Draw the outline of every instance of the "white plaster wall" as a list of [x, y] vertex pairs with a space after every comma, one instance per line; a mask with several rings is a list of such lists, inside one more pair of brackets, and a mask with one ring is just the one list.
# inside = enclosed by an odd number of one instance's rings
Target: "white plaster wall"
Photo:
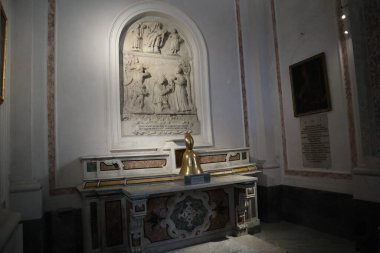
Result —
[[238, 43], [236, 26], [235, 5], [235, 0], [217, 0], [207, 1], [197, 0], [191, 1], [183, 0], [179, 1], [175, 0], [169, 0], [165, 2], [172, 4], [186, 13], [198, 26], [205, 39], [209, 57], [211, 113], [214, 139], [214, 145], [217, 147], [238, 147], [244, 146], [244, 136], [241, 92]]
[[240, 6], [242, 21], [243, 44], [245, 67], [245, 72], [247, 91], [249, 119], [251, 152], [254, 160], [260, 163], [265, 161], [264, 167], [279, 167], [279, 162], [278, 160], [281, 153], [279, 144], [281, 134], [279, 108], [278, 99], [276, 71], [276, 63], [272, 28], [271, 5], [270, 1], [254, 0], [245, 0], [240, 2]]
[[263, 172], [259, 176], [259, 185], [272, 186], [281, 184], [281, 176], [280, 159], [282, 150], [281, 145], [281, 126], [280, 122], [278, 90], [276, 74], [276, 63], [273, 32], [271, 5], [271, 1], [255, 0], [245, 0], [240, 2], [240, 6], [242, 21], [243, 44], [248, 105], [249, 127], [251, 154], [251, 160], [255, 161]]
[[[13, 10], [15, 18], [13, 24], [13, 30], [12, 37], [13, 41], [17, 41], [17, 45], [14, 45], [11, 54], [11, 68], [12, 88], [11, 97], [12, 101], [11, 116], [12, 155], [11, 164], [12, 169], [11, 178], [12, 181], [24, 181], [31, 180], [33, 172], [30, 168], [32, 161], [32, 138], [31, 134], [32, 124], [32, 114], [31, 110], [32, 100], [32, 71], [33, 43], [30, 42], [33, 37], [33, 1], [24, 1], [20, 0], [13, 3]], [[25, 29], [19, 29], [25, 25]]]
[[[107, 42], [113, 21], [125, 8], [138, 1], [116, 0], [111, 1], [97, 0], [57, 0], [56, 27], [56, 99], [57, 169], [56, 178], [58, 188], [80, 185], [82, 173], [78, 157], [86, 155], [109, 153], [107, 141], [106, 94], [108, 82], [107, 64], [108, 54]], [[13, 0], [12, 9], [17, 17], [17, 33], [13, 36], [15, 52], [12, 56], [12, 112], [10, 117], [5, 103], [0, 108], [0, 119], [11, 117], [12, 177], [17, 180], [38, 181], [42, 183], [45, 199], [45, 210], [80, 206], [79, 195], [49, 196], [48, 190], [46, 89], [47, 29], [47, 0]], [[276, 2], [281, 72], [285, 113], [285, 122], [290, 168], [302, 168], [300, 148], [299, 121], [293, 115], [288, 69], [289, 65], [326, 50], [333, 111], [328, 113], [333, 163], [333, 171], [350, 172], [348, 135], [344, 91], [339, 64], [339, 48], [336, 28], [328, 22], [335, 21], [333, 1], [289, 0]], [[244, 145], [244, 134], [237, 32], [234, 0], [161, 0], [185, 12], [198, 26], [205, 39], [208, 50], [212, 123], [215, 147], [240, 147]], [[264, 159], [269, 167], [277, 167], [282, 154], [280, 120], [276, 78], [270, 2], [265, 0], [241, 0], [243, 43], [250, 129], [251, 158], [260, 161]], [[350, 192], [351, 182], [328, 179], [284, 176], [281, 183], [290, 185], [341, 192]], [[271, 184], [280, 184], [278, 171], [269, 174]], [[324, 19], [316, 19], [322, 13], [326, 15]], [[4, 132], [4, 124], [0, 122], [0, 131]], [[6, 156], [7, 151], [0, 151], [1, 156]], [[299, 37], [301, 30], [306, 36]]]
[[[322, 52], [326, 53], [326, 61], [332, 105], [332, 111], [327, 113], [330, 139], [331, 161], [331, 167], [326, 172], [337, 171], [335, 172], [350, 173], [352, 168], [350, 154], [350, 148], [348, 130], [347, 107], [340, 59], [338, 30], [337, 26], [335, 1], [325, 0], [316, 1], [310, 0], [291, 0], [287, 1], [276, 1], [276, 14], [280, 61], [282, 90], [284, 110], [285, 128], [289, 169], [303, 169], [300, 130], [300, 119], [294, 117], [293, 110], [290, 79], [289, 72], [289, 66], [302, 60]], [[282, 183], [297, 186], [324, 189], [329, 188], [325, 185], [336, 184], [331, 190], [345, 192], [350, 192], [350, 181], [342, 180], [338, 182], [334, 181], [330, 182], [324, 178], [307, 179], [303, 177], [284, 176]]]
[[[87, 0], [82, 1], [67, 0], [57, 1], [56, 24], [56, 118], [57, 147], [56, 154], [57, 162], [56, 181], [57, 187], [71, 187], [81, 183], [82, 173], [78, 157], [87, 155], [108, 153], [106, 112], [107, 70], [106, 66], [108, 54], [107, 42], [112, 24], [115, 18], [134, 1], [114, 0], [115, 1]], [[8, 161], [14, 186], [18, 193], [25, 191], [24, 197], [29, 195], [27, 189], [40, 190], [37, 184], [41, 183], [44, 196], [44, 210], [80, 206], [80, 198], [76, 195], [68, 195], [53, 197], [49, 195], [48, 172], [46, 79], [47, 75], [47, 24], [48, 2], [43, 0], [14, 0], [12, 4], [12, 13], [15, 18], [13, 26], [15, 31], [12, 35], [13, 44], [11, 69], [12, 89], [7, 86], [8, 99], [0, 108], [1, 123], [0, 128], [2, 136], [11, 136], [1, 143], [1, 181], [6, 179]], [[244, 133], [237, 38], [234, 0], [200, 1], [172, 0], [166, 1], [187, 14], [198, 26], [205, 39], [209, 58], [210, 96], [212, 116], [213, 136], [215, 147], [244, 147]], [[37, 196], [35, 206], [42, 204]], [[12, 139], [8, 151], [6, 143], [10, 143]], [[11, 156], [7, 162], [6, 156]]]
[[[129, 1], [83, 1], [67, 0], [57, 2], [57, 56], [56, 60], [57, 112], [57, 183], [59, 187], [75, 186], [81, 182], [81, 170], [78, 157], [88, 155], [109, 153], [107, 142], [106, 115], [107, 68], [106, 64], [108, 55], [107, 43], [111, 26], [114, 19], [133, 2]], [[244, 132], [242, 120], [240, 78], [235, 14], [234, 1], [230, 0], [216, 1], [186, 1], [166, 1], [184, 12], [195, 21], [204, 37], [208, 49], [209, 59], [212, 123], [216, 147], [240, 147], [244, 145]]]
[[[10, 151], [10, 166], [11, 186], [10, 205], [12, 210], [21, 212], [23, 219], [37, 219], [42, 217], [42, 194], [40, 182], [46, 180], [47, 173], [46, 160], [47, 155], [46, 148], [46, 99], [45, 91], [46, 85], [46, 34], [47, 4], [43, 1], [16, 0], [11, 2], [10, 7], [12, 14], [11, 40], [13, 43], [10, 52], [10, 68], [9, 77], [11, 81], [10, 106], [10, 136], [11, 140]], [[33, 198], [29, 198], [32, 193]]]

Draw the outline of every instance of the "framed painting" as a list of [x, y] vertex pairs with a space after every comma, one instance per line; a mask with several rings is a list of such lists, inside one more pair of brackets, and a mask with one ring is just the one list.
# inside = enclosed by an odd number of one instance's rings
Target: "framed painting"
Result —
[[289, 67], [293, 102], [294, 115], [295, 117], [329, 111], [331, 110], [331, 103], [326, 66], [325, 53], [321, 53], [311, 57], [292, 65]]
[[1, 4], [0, 5], [0, 55], [0, 78], [1, 82], [0, 93], [0, 104], [4, 102], [5, 96], [5, 74], [6, 50], [7, 22], [7, 18], [3, 8]]

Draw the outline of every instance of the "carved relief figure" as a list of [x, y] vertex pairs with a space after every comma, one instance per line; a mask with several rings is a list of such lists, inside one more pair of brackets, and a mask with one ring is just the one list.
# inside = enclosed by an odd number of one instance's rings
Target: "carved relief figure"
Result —
[[187, 81], [187, 82], [188, 102], [191, 110], [195, 109], [193, 102], [192, 93], [192, 85], [190, 77], [191, 67], [190, 63], [188, 59], [184, 59], [183, 61], [182, 59], [179, 65], [182, 69]]
[[145, 79], [150, 77], [151, 76], [149, 72], [145, 71], [145, 68], [140, 64], [138, 64], [134, 69], [133, 67], [129, 70], [133, 70], [128, 74], [132, 74], [131, 77], [125, 86], [129, 86], [127, 98], [124, 98], [124, 111], [128, 110], [130, 108], [134, 110], [135, 111], [142, 111], [144, 107], [144, 100], [147, 95], [148, 95], [145, 84], [144, 83]]
[[132, 31], [131, 30], [132, 36], [132, 50], [140, 51], [141, 50], [141, 46], [142, 34], [141, 24], [138, 23]]
[[149, 52], [156, 53], [158, 54], [161, 53], [161, 49], [164, 43], [164, 39], [165, 35], [167, 32], [163, 27], [161, 23], [157, 22], [156, 23], [155, 22], [151, 28], [150, 26], [150, 33], [147, 38], [147, 45], [149, 49]]
[[180, 44], [183, 40], [182, 39], [179, 35], [177, 30], [175, 29], [174, 28], [169, 37], [170, 41], [171, 39], [170, 50], [171, 54], [176, 55], [180, 49]]
[[170, 105], [168, 101], [168, 95], [173, 92], [173, 85], [168, 83], [168, 81], [165, 76], [166, 75], [162, 75], [157, 81], [154, 85], [153, 92], [153, 103], [155, 107], [155, 112], [161, 112], [167, 109], [170, 109]]
[[189, 104], [188, 101], [187, 84], [187, 80], [185, 76], [183, 74], [183, 69], [179, 66], [177, 66], [176, 70], [176, 74], [175, 76], [172, 80], [172, 82], [175, 86], [175, 99], [177, 112], [185, 112], [190, 110]]

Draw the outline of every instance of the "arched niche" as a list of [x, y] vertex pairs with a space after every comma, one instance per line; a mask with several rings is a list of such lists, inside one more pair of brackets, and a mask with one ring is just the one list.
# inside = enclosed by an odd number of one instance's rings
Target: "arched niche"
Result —
[[204, 39], [197, 26], [185, 13], [166, 3], [149, 1], [143, 1], [130, 6], [117, 17], [113, 23], [109, 39], [109, 54], [108, 114], [110, 147], [111, 151], [142, 150], [155, 150], [164, 147], [169, 140], [182, 139], [185, 131], [192, 131], [196, 146], [212, 146], [212, 141], [207, 50]]

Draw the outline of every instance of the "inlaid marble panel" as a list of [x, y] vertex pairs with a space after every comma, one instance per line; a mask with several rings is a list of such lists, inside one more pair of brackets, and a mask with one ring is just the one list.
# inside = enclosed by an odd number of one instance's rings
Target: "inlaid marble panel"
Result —
[[144, 223], [144, 227], [145, 237], [149, 239], [150, 242], [157, 242], [165, 240], [172, 239], [169, 235], [167, 231], [167, 227], [161, 223], [166, 219], [167, 213], [167, 202], [170, 196], [165, 197], [161, 197], [153, 198], [149, 199], [147, 204], [148, 206], [148, 212], [145, 218]]
[[226, 160], [226, 158], [227, 154], [224, 154], [220, 155], [214, 155], [200, 156], [200, 163], [203, 164], [212, 163], [225, 162]]
[[210, 226], [208, 229], [208, 231], [225, 228], [229, 221], [230, 221], [229, 202], [229, 198], [228, 193], [225, 192], [224, 189], [218, 189], [214, 190], [206, 191], [209, 196], [210, 202], [215, 203], [215, 209], [214, 207], [215, 214], [215, 218], [211, 219]]
[[147, 203], [148, 210], [144, 222], [144, 229], [145, 237], [152, 243], [178, 238], [189, 238], [201, 235], [209, 231], [213, 231], [219, 229], [223, 229], [230, 223], [229, 202], [229, 194], [222, 189], [216, 189], [214, 190], [189, 192], [160, 197], [150, 198]]
[[115, 200], [113, 201], [106, 201], [105, 204], [105, 215], [106, 217], [105, 222], [105, 226], [106, 242], [107, 246], [112, 246], [119, 245], [123, 243], [123, 230], [122, 226], [123, 226], [121, 202], [120, 200]]
[[164, 159], [154, 159], [150, 160], [129, 160], [123, 161], [124, 169], [125, 170], [132, 169], [136, 169], [155, 168], [161, 168], [165, 166], [167, 161]]

